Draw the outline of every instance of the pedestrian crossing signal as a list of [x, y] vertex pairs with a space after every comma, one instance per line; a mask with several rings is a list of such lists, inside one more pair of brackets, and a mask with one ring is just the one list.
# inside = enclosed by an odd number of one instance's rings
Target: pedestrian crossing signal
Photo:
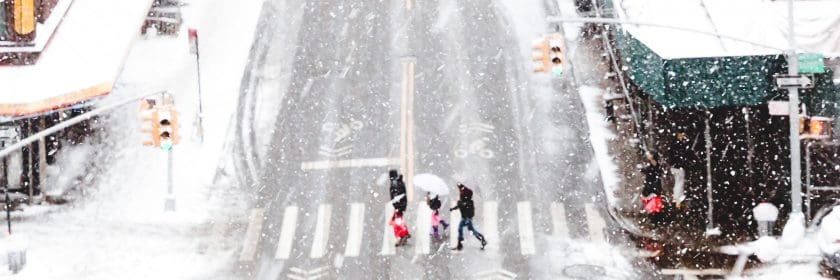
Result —
[[16, 33], [22, 35], [27, 35], [35, 31], [35, 0], [12, 0], [13, 10], [13, 28]]

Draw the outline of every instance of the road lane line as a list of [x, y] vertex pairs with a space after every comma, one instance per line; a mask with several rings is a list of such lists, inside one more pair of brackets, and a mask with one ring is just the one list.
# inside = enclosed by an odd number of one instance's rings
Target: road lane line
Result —
[[402, 61], [402, 68], [401, 95], [400, 98], [400, 139], [399, 154], [400, 164], [399, 162], [400, 169], [403, 173], [407, 168], [407, 132], [406, 134], [407, 126], [408, 101], [407, 97], [408, 87], [408, 80], [407, 61]]
[[533, 225], [531, 213], [531, 203], [527, 201], [522, 201], [517, 203], [520, 246], [522, 255], [533, 255], [535, 252], [535, 243], [533, 231]]
[[365, 158], [363, 159], [333, 160], [314, 161], [304, 162], [301, 163], [301, 169], [305, 171], [308, 170], [330, 169], [337, 168], [347, 168], [370, 167], [375, 167], [394, 166], [399, 164], [398, 159], [392, 158]]
[[408, 117], [407, 126], [408, 134], [407, 143], [408, 147], [407, 152], [408, 161], [407, 176], [407, 199], [409, 202], [413, 201], [414, 194], [413, 179], [415, 171], [415, 156], [414, 133], [415, 129], [414, 112], [415, 82], [415, 60], [410, 60], [408, 67], [408, 90], [407, 94], [408, 104]]
[[359, 256], [363, 237], [363, 229], [365, 205], [362, 203], [352, 203], [351, 205], [349, 222], [348, 237], [345, 250], [345, 256], [352, 257]]
[[593, 203], [585, 203], [585, 210], [588, 222], [588, 225], [590, 241], [600, 243], [605, 243], [607, 242], [604, 235], [604, 230], [606, 227], [606, 223], [597, 210], [597, 209]]
[[483, 232], [485, 237], [488, 241], [487, 249], [498, 249], [499, 247], [498, 218], [498, 203], [495, 201], [487, 201], [484, 203], [483, 216], [483, 225], [480, 230]]
[[569, 238], [569, 232], [566, 217], [565, 211], [564, 204], [555, 202], [552, 202], [550, 207], [551, 216], [552, 218], [553, 232], [552, 232], [554, 236], [565, 238]]
[[292, 242], [295, 235], [297, 223], [299, 208], [296, 206], [288, 206], [285, 210], [282, 222], [279, 240], [275, 254], [275, 259], [279, 260], [288, 259], [290, 255], [293, 246]]
[[393, 228], [388, 224], [393, 213], [394, 209], [392, 205], [388, 203], [385, 208], [385, 216], [384, 227], [382, 243], [382, 247], [380, 253], [380, 255], [386, 256], [395, 254], [395, 247], [396, 239], [393, 234]]
[[310, 258], [320, 258], [324, 256], [329, 239], [330, 223], [332, 206], [329, 204], [321, 204], [318, 209], [316, 226], [313, 238], [313, 245], [310, 254]]
[[259, 243], [264, 220], [264, 209], [260, 208], [256, 208], [251, 211], [249, 218], [249, 223], [246, 229], [245, 238], [242, 251], [240, 252], [239, 261], [242, 262], [252, 262], [256, 256], [258, 245]]
[[425, 201], [418, 203], [417, 213], [417, 217], [415, 235], [413, 235], [417, 237], [417, 243], [415, 246], [415, 254], [419, 255], [424, 254], [429, 254], [430, 250], [430, 242], [431, 220], [431, 211]]

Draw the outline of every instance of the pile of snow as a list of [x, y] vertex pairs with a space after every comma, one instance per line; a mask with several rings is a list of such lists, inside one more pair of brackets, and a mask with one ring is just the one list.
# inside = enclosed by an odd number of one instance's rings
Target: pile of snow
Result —
[[608, 204], [611, 205], [616, 205], [618, 199], [616, 196], [617, 189], [621, 180], [618, 171], [618, 167], [615, 163], [613, 158], [609, 153], [609, 141], [616, 137], [610, 129], [603, 112], [602, 91], [596, 87], [588, 86], [583, 86], [578, 89], [586, 111], [586, 118], [588, 123], [591, 141], [596, 159], [600, 168], [600, 172], [604, 186]]

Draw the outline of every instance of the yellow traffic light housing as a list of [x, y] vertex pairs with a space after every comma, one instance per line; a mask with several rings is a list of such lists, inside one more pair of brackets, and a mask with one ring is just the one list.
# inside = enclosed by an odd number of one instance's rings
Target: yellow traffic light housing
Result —
[[532, 54], [532, 59], [534, 63], [534, 72], [547, 72], [550, 66], [548, 41], [547, 43], [546, 37], [542, 37], [535, 40], [532, 46], [533, 51]]
[[27, 35], [35, 31], [35, 0], [12, 0], [13, 8], [13, 28], [16, 33], [22, 35]]

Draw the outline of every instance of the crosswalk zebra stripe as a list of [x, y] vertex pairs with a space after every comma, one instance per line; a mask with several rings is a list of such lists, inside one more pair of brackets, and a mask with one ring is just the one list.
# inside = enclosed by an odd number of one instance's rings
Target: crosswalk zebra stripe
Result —
[[417, 243], [415, 246], [415, 254], [429, 254], [430, 250], [430, 241], [431, 219], [431, 210], [428, 206], [425, 202], [426, 201], [418, 203], [417, 213], [417, 227], [415, 231], [415, 236], [417, 236]]
[[479, 231], [483, 233], [489, 244], [487, 248], [498, 249], [499, 242], [498, 223], [498, 203], [495, 201], [485, 201], [483, 209], [483, 224]]
[[292, 249], [292, 243], [296, 230], [299, 208], [295, 206], [288, 206], [285, 210], [281, 226], [281, 230], [277, 248], [275, 254], [275, 259], [288, 259]]
[[361, 248], [363, 233], [363, 229], [365, 205], [362, 203], [352, 203], [351, 205], [349, 221], [348, 236], [345, 251], [345, 256], [353, 257], [359, 256]]
[[594, 204], [590, 203], [585, 203], [585, 210], [588, 222], [588, 227], [590, 239], [591, 242], [605, 243], [606, 241], [604, 234], [604, 230], [606, 227], [606, 223], [597, 210]]
[[380, 255], [395, 255], [395, 246], [396, 239], [393, 234], [393, 231], [391, 227], [388, 223], [394, 211], [393, 206], [389, 203], [385, 206], [384, 223], [384, 229], [383, 234], [382, 245]]
[[535, 252], [535, 243], [533, 231], [533, 225], [531, 213], [531, 203], [527, 201], [522, 201], [517, 203], [518, 216], [519, 234], [521, 253], [524, 255], [533, 255]]
[[260, 208], [256, 208], [251, 211], [249, 218], [249, 223], [246, 230], [244, 245], [239, 257], [239, 262], [248, 262], [253, 261], [256, 255], [264, 220], [264, 209]]
[[450, 228], [449, 226], [450, 232], [449, 234], [450, 238], [449, 242], [453, 248], [457, 243], [458, 233], [458, 228], [460, 221], [460, 216], [458, 211], [451, 211], [450, 214]]
[[320, 204], [318, 210], [315, 232], [313, 238], [313, 246], [311, 247], [310, 258], [320, 258], [324, 256], [328, 242], [332, 206], [329, 204]]
[[562, 203], [552, 202], [550, 208], [551, 215], [553, 228], [553, 235], [559, 237], [568, 238], [569, 234], [564, 205]]

